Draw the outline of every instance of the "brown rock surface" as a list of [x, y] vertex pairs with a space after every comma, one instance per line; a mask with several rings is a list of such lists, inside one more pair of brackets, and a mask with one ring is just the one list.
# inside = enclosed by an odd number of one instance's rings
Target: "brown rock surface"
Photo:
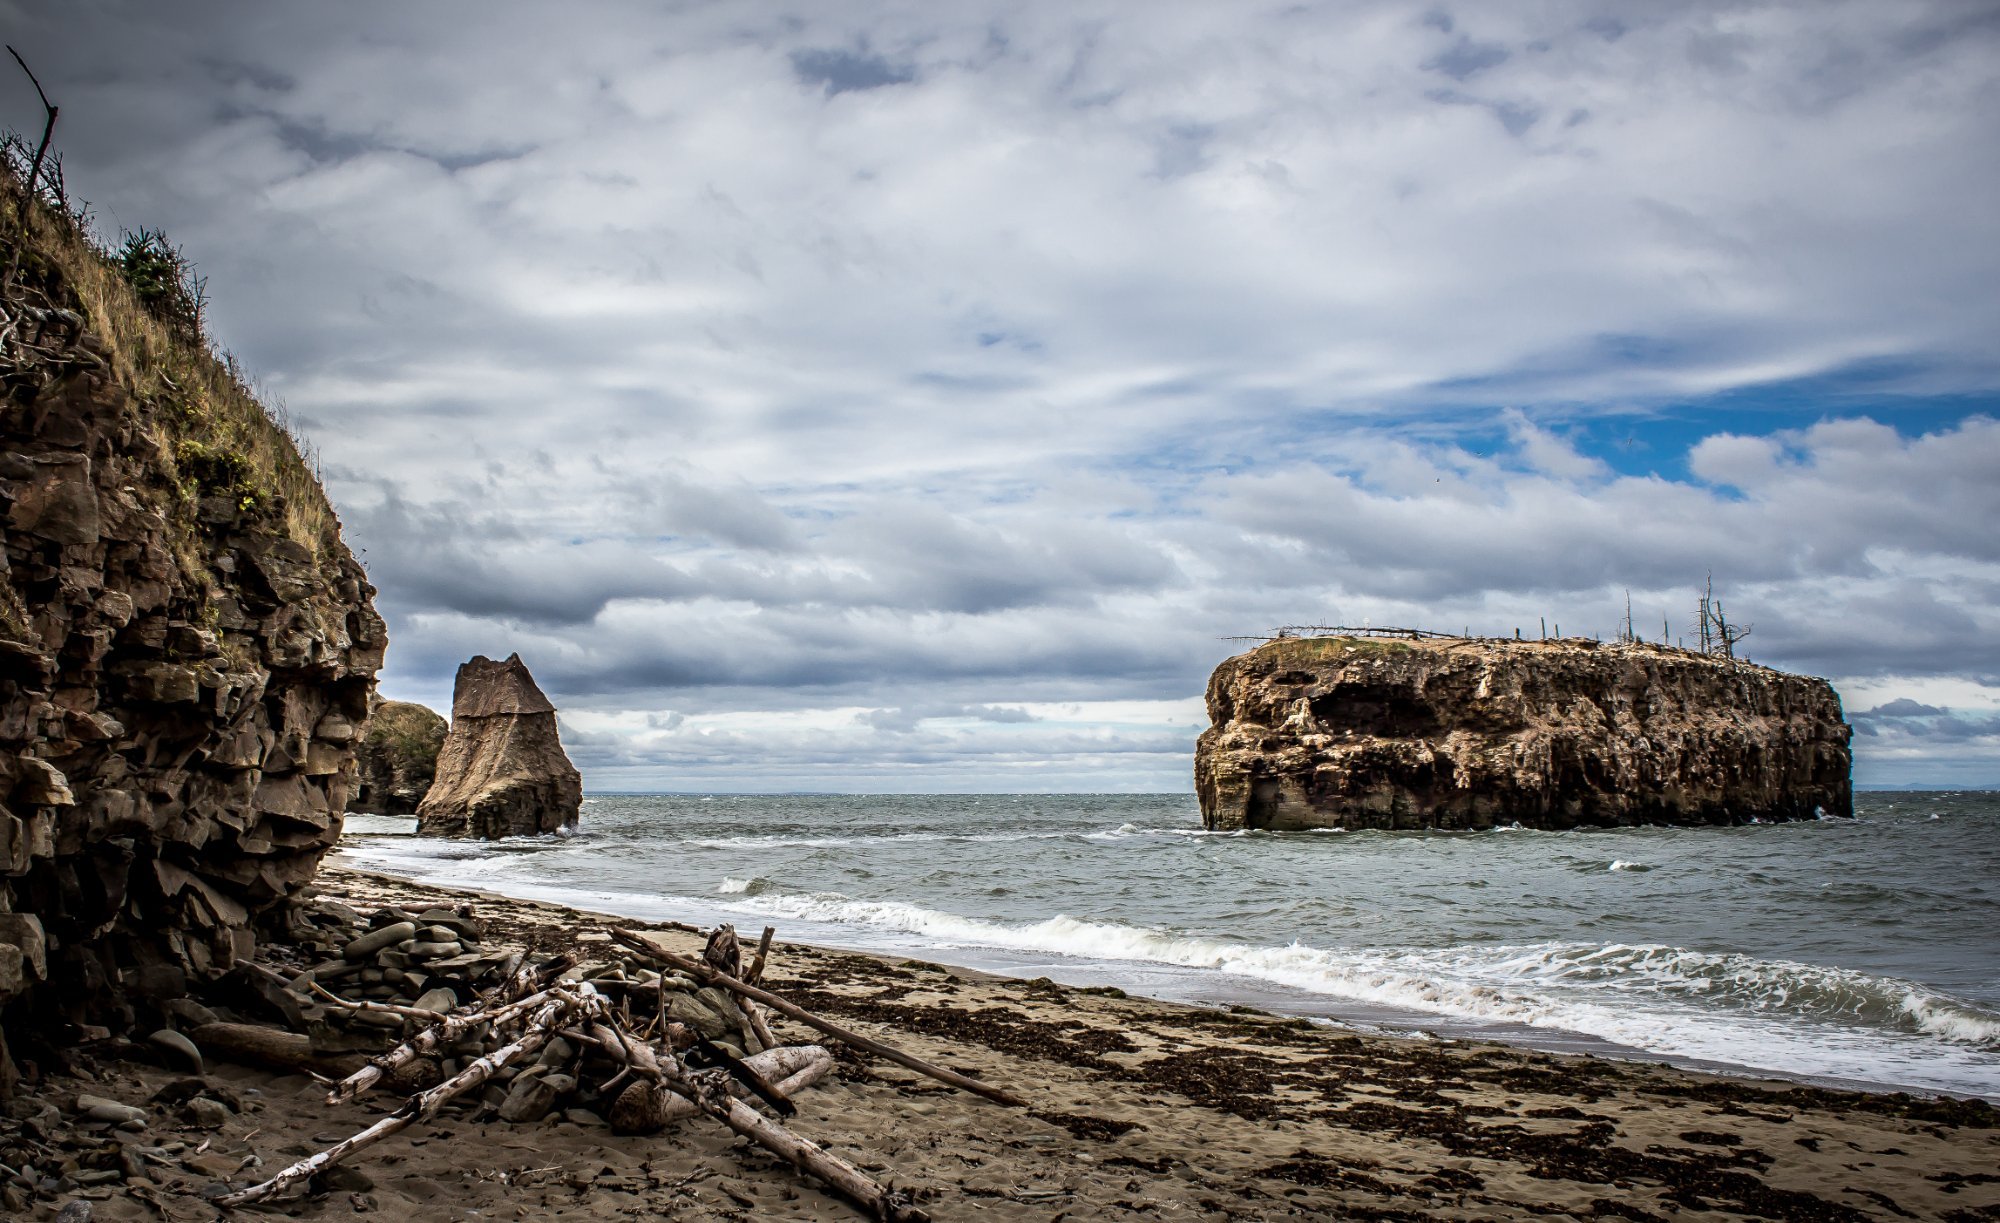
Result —
[[500, 662], [477, 656], [461, 666], [456, 678], [451, 726], [437, 760], [435, 781], [417, 810], [420, 834], [487, 838], [548, 833], [576, 825], [582, 797], [581, 777], [564, 753], [559, 739], [555, 709], [533, 680], [517, 653]]
[[1483, 828], [1512, 823], [1541, 828], [1647, 823], [1729, 823], [1851, 813], [1849, 732], [1835, 693], [1825, 681], [1669, 647], [1572, 640], [1326, 638], [1281, 639], [1223, 662], [1210, 679], [1206, 700], [1212, 724], [1198, 742], [1194, 774], [1205, 825], [1211, 828]]
[[400, 815], [413, 815], [434, 780], [437, 758], [447, 733], [447, 720], [424, 705], [409, 702], [381, 701], [376, 704], [356, 747], [358, 775], [348, 809], [353, 812]]
[[338, 521], [290, 438], [206, 349], [148, 316], [110, 262], [87, 246], [71, 218], [29, 204], [17, 180], [0, 182], [0, 265], [20, 254], [19, 270], [0, 303], [0, 773], [0, 1093], [11, 1069], [7, 1044], [22, 1052], [152, 1020], [194, 980], [221, 975], [250, 953], [337, 838], [354, 765], [339, 730], [364, 716], [386, 640], [364, 573], [341, 539]]

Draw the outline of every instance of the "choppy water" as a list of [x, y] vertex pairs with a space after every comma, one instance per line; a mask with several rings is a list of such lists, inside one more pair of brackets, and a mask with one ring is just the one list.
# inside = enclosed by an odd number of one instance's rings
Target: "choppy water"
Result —
[[593, 796], [577, 835], [473, 844], [397, 836], [410, 822], [353, 817], [343, 860], [368, 869], [644, 917], [779, 927], [783, 936], [1199, 1001], [1239, 1002], [1368, 1025], [1509, 1038], [1553, 1048], [1621, 1046], [1668, 1058], [1805, 1077], [2000, 1097], [2000, 793], [1863, 794], [1853, 820], [1704, 829], [1204, 834], [1191, 796]]

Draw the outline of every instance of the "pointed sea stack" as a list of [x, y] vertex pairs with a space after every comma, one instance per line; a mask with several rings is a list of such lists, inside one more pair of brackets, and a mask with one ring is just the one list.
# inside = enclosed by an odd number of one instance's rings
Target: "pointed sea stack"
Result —
[[1515, 823], [1535, 829], [1638, 824], [1725, 824], [1851, 814], [1849, 733], [1837, 696], [1826, 681], [1672, 647], [1573, 638], [1547, 641], [1352, 636], [1278, 639], [1222, 663], [1210, 680], [1206, 699], [1212, 725], [1198, 740], [1194, 778], [1205, 825], [1212, 829], [1475, 829]]
[[436, 763], [436, 776], [417, 810], [419, 834], [490, 839], [555, 832], [576, 825], [581, 803], [581, 777], [565, 754], [559, 740], [555, 708], [537, 686], [517, 653], [500, 663], [478, 655], [460, 667], [456, 678], [451, 724]]

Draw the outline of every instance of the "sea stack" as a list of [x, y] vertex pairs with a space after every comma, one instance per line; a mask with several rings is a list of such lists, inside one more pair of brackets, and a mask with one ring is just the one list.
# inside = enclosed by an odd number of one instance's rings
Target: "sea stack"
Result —
[[447, 733], [448, 720], [424, 705], [387, 700], [375, 703], [357, 748], [358, 775], [348, 807], [351, 812], [390, 815], [413, 815], [434, 780], [437, 759]]
[[1352, 636], [1277, 639], [1219, 665], [1205, 695], [1211, 726], [1198, 739], [1194, 778], [1205, 825], [1212, 829], [1476, 829], [1511, 824], [1540, 828], [1641, 824], [1725, 824], [1851, 814], [1849, 728], [1828, 682], [1672, 647], [1572, 638], [1546, 641]]
[[457, 673], [450, 728], [437, 758], [435, 778], [417, 810], [420, 835], [491, 838], [556, 832], [576, 825], [581, 805], [581, 777], [560, 746], [555, 708], [539, 689], [517, 653], [499, 663], [479, 655], [461, 666]]

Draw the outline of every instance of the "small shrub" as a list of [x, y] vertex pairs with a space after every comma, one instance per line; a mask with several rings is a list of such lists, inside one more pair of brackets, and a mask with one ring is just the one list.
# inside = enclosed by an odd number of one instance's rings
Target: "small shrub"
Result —
[[115, 259], [143, 307], [185, 341], [193, 343], [203, 338], [206, 278], [197, 276], [192, 265], [179, 248], [172, 245], [161, 231], [143, 228], [127, 235]]

